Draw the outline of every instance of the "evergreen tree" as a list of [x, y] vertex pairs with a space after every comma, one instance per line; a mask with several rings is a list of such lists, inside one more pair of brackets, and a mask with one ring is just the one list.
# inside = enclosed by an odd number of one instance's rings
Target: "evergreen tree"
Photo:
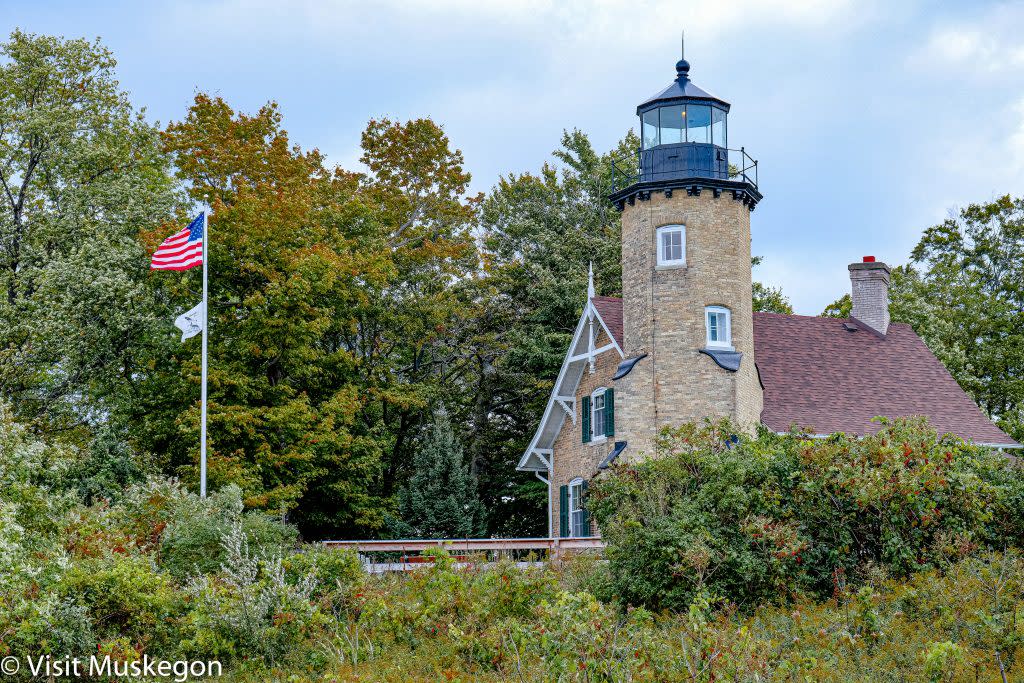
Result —
[[446, 411], [442, 408], [435, 414], [430, 433], [414, 457], [414, 471], [407, 484], [399, 491], [399, 512], [401, 519], [392, 522], [392, 530], [397, 536], [425, 538], [464, 538], [481, 536], [484, 531], [483, 507], [477, 495], [476, 482], [464, 460], [463, 449], [453, 429]]

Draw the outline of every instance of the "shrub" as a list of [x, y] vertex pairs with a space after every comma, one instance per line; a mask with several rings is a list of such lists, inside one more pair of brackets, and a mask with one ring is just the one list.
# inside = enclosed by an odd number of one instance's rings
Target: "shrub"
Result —
[[174, 652], [180, 635], [177, 622], [185, 613], [184, 595], [179, 593], [169, 578], [159, 573], [151, 558], [141, 555], [111, 555], [106, 557], [82, 559], [70, 566], [54, 589], [55, 594], [63, 600], [83, 607], [98, 641], [126, 638], [141, 652], [168, 655]]
[[726, 422], [666, 430], [659, 439], [658, 458], [635, 465], [617, 466], [592, 488], [591, 505], [607, 542], [615, 594], [626, 603], [685, 609], [701, 589], [748, 606], [786, 599], [803, 590], [825, 597], [833, 591], [837, 575], [859, 578], [871, 566], [898, 576], [940, 565], [984, 548], [1019, 544], [1024, 518], [1020, 501], [1024, 483], [1021, 471], [1002, 455], [966, 444], [951, 436], [939, 437], [921, 421], [885, 422], [876, 436], [858, 439], [838, 435], [814, 440], [797, 433], [735, 438], [736, 429]]
[[338, 614], [346, 609], [353, 597], [365, 583], [366, 576], [356, 551], [333, 549], [318, 545], [308, 547], [301, 552], [295, 553], [284, 558], [283, 563], [286, 580], [293, 586], [311, 578], [316, 582], [313, 596], [321, 600], [331, 613]]
[[77, 502], [74, 492], [67, 488], [69, 470], [78, 454], [72, 446], [45, 442], [33, 434], [24, 426], [14, 421], [8, 405], [0, 401], [0, 502], [8, 506], [11, 522], [25, 532], [23, 540], [27, 547], [40, 550], [59, 534], [64, 516]]
[[160, 549], [161, 565], [180, 581], [192, 575], [217, 571], [226, 560], [225, 539], [236, 527], [240, 528], [250, 549], [257, 555], [281, 555], [296, 544], [297, 538], [295, 529], [263, 512], [243, 510], [241, 488], [231, 484], [204, 499], [179, 489], [169, 503], [170, 513], [166, 528], [163, 532]]
[[288, 582], [280, 555], [267, 555], [266, 550], [254, 551], [249, 545], [246, 534], [241, 525], [236, 523], [222, 541], [224, 561], [219, 573], [195, 575], [188, 589], [195, 602], [190, 619], [196, 635], [182, 643], [182, 650], [193, 655], [214, 657], [227, 661], [255, 657], [271, 668], [285, 658], [299, 658], [302, 653], [309, 651], [308, 642], [311, 635], [324, 625], [326, 619], [311, 599], [317, 586], [314, 576], [307, 575], [296, 583]]

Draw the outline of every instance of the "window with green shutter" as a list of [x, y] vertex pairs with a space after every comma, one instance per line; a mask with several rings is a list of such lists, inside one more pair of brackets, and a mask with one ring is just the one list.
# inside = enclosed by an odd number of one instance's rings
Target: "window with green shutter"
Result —
[[583, 478], [577, 478], [568, 483], [568, 520], [570, 537], [585, 537], [590, 535], [589, 526], [589, 516], [585, 508], [587, 483]]
[[588, 507], [587, 506], [587, 495], [588, 483], [585, 479], [580, 486], [581, 497], [580, 504], [580, 514], [579, 527], [577, 535], [583, 537], [591, 537], [591, 527]]
[[564, 538], [569, 536], [569, 494], [567, 485], [562, 485], [559, 489], [559, 510], [560, 516], [559, 537]]
[[604, 432], [605, 436], [610, 437], [614, 436], [615, 432], [614, 427], [614, 391], [611, 387], [605, 390], [605, 403], [604, 408], [605, 412], [604, 419]]
[[591, 401], [589, 396], [584, 396], [581, 400], [582, 443], [588, 443], [591, 441]]

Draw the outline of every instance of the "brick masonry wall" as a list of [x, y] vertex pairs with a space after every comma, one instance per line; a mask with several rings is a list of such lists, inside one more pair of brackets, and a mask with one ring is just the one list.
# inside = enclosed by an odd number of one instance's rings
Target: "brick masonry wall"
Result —
[[[577, 418], [575, 423], [567, 416], [553, 447], [551, 480], [552, 488], [552, 531], [554, 536], [560, 536], [560, 505], [559, 488], [578, 477], [590, 481], [597, 472], [597, 467], [611, 451], [618, 436], [618, 429], [623, 420], [620, 410], [622, 402], [618, 394], [619, 388], [611, 380], [622, 358], [614, 349], [597, 355], [594, 374], [585, 369], [576, 393]], [[600, 387], [615, 387], [614, 411], [617, 435], [597, 444], [582, 442], [581, 398], [589, 395]], [[600, 347], [610, 342], [602, 331], [595, 346]]]
[[[628, 458], [652, 452], [654, 437], [658, 428], [711, 417], [729, 417], [750, 430], [759, 420], [763, 401], [754, 363], [750, 234], [750, 210], [726, 192], [716, 199], [708, 189], [693, 197], [677, 189], [671, 198], [653, 192], [650, 199], [623, 207], [622, 225], [624, 350], [627, 356], [648, 353], [617, 390], [617, 408], [630, 415], [623, 423], [623, 438], [629, 442]], [[740, 370], [733, 374], [717, 366], [711, 358], [697, 351], [705, 346], [704, 306], [721, 304], [731, 310], [733, 346], [744, 354]], [[674, 224], [685, 225], [686, 266], [671, 268], [656, 268], [656, 227]]]

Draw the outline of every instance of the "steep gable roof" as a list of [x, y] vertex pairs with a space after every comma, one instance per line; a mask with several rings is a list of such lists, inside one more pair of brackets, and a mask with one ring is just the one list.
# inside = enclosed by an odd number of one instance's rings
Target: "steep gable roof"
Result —
[[615, 342], [621, 349], [623, 342], [623, 325], [622, 298], [612, 297], [595, 296], [591, 298], [591, 302], [601, 318]]
[[908, 325], [893, 322], [884, 338], [851, 320], [765, 313], [754, 313], [755, 358], [764, 390], [763, 424], [776, 431], [787, 431], [793, 423], [821, 435], [838, 431], [854, 434], [875, 433], [881, 426], [871, 421], [874, 416], [897, 417], [927, 416], [932, 426], [941, 433], [949, 432], [979, 444], [1011, 447], [1018, 445], [989, 420]]
[[[576, 421], [575, 394], [587, 364], [599, 354], [615, 351], [622, 358], [621, 342], [622, 338], [622, 311], [621, 300], [609, 297], [590, 297], [584, 308], [539, 425], [527, 449], [520, 460], [517, 469], [538, 472], [550, 469], [550, 458], [555, 441], [567, 416]], [[602, 338], [608, 340], [607, 344], [597, 345]]]

